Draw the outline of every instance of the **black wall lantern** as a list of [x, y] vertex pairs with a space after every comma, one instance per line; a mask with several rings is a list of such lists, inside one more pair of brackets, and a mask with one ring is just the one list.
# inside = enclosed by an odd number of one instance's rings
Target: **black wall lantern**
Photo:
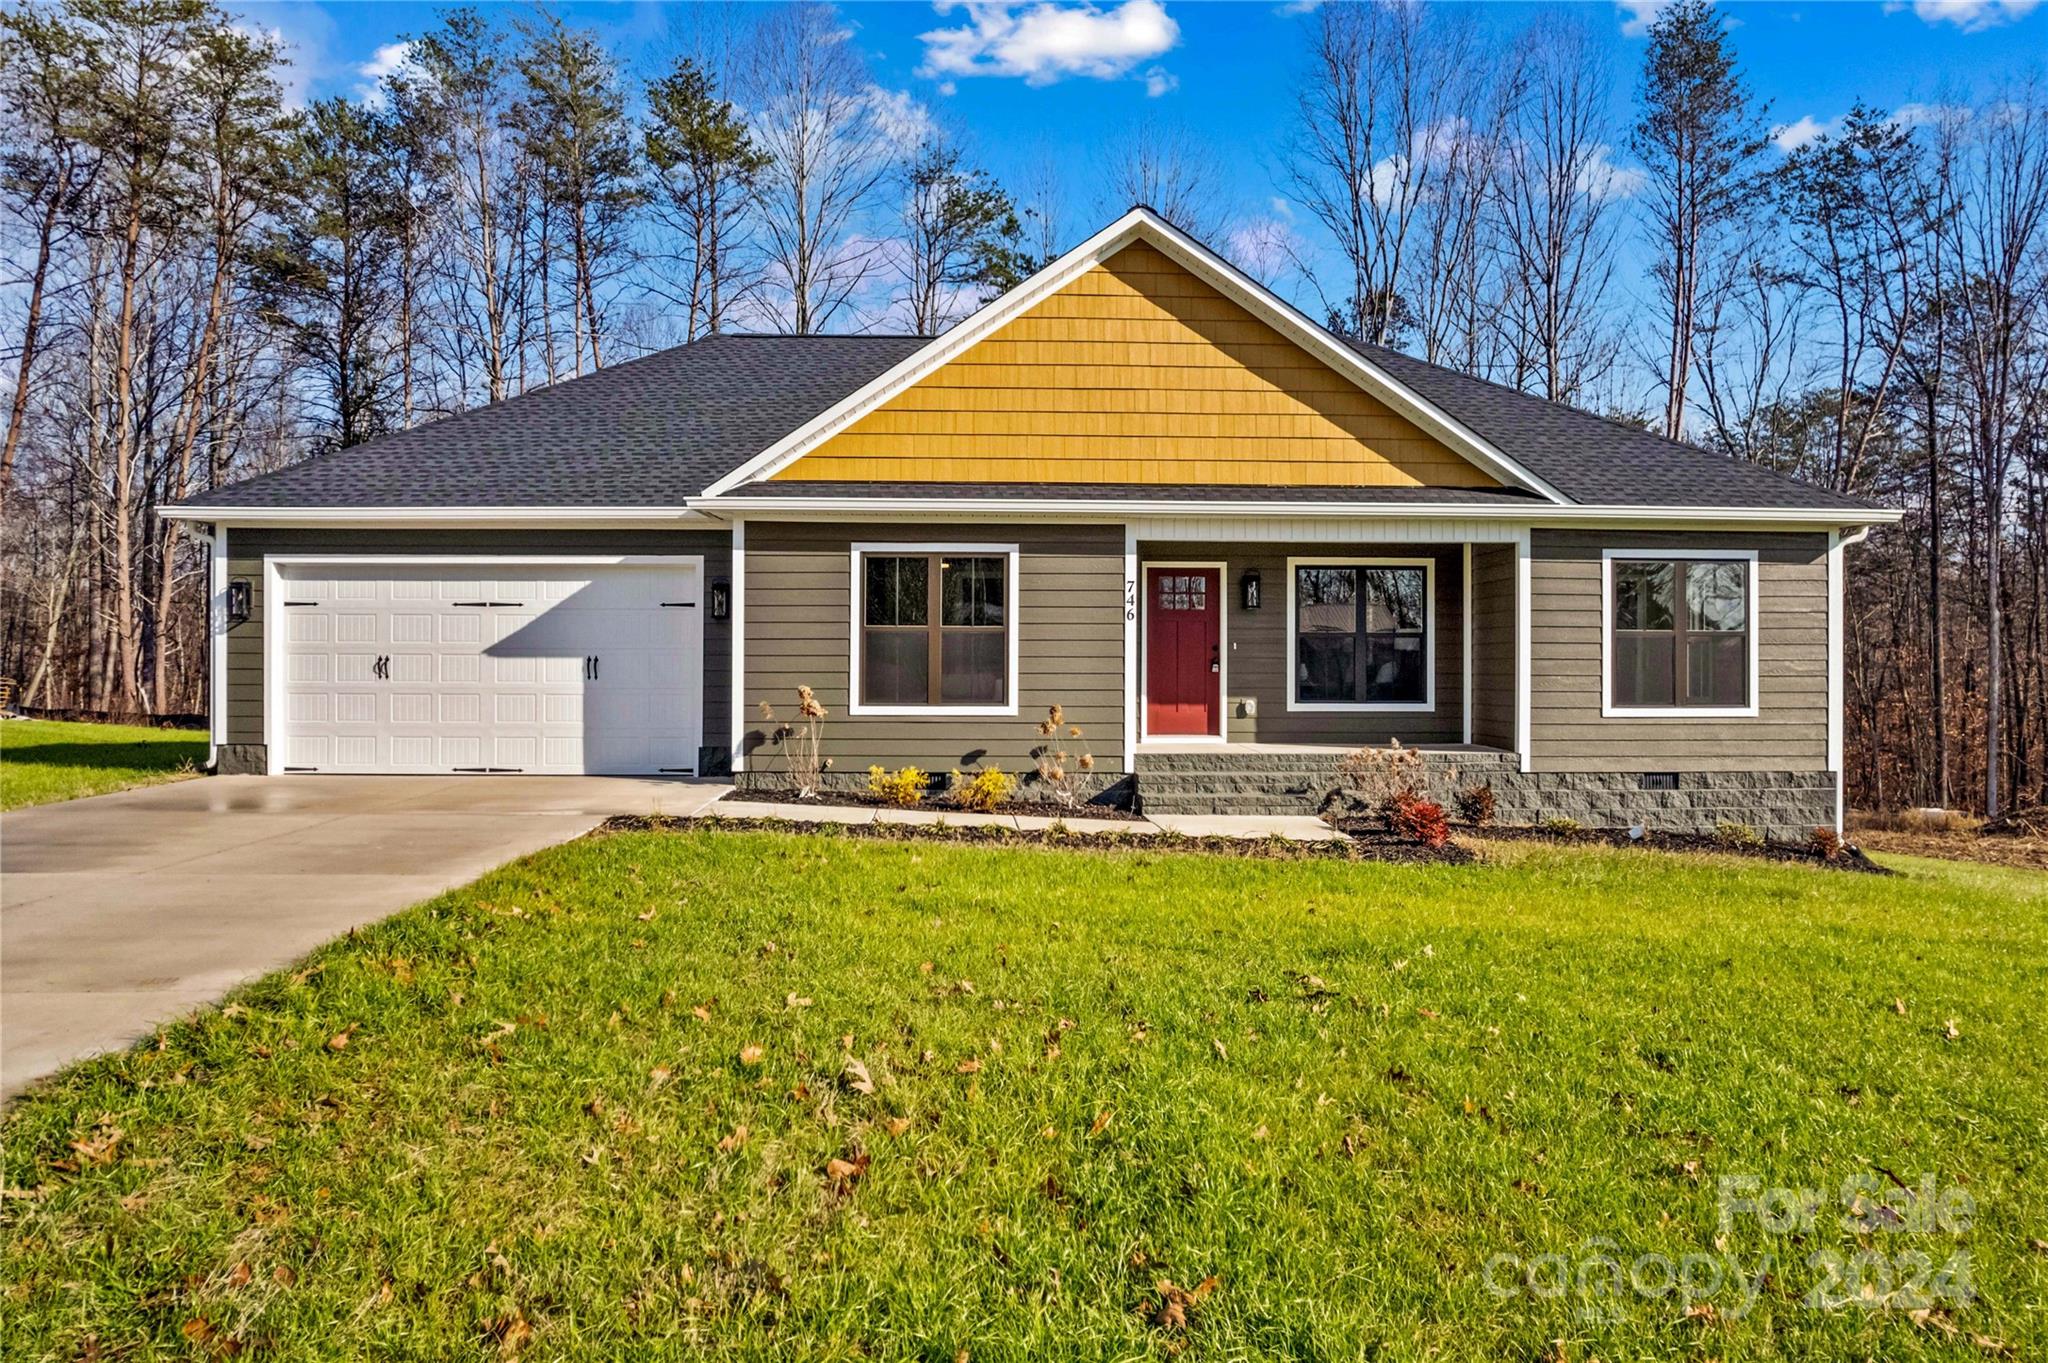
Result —
[[729, 579], [714, 579], [710, 584], [709, 605], [709, 614], [711, 619], [721, 621], [729, 619], [731, 595]]
[[1242, 609], [1249, 611], [1255, 611], [1261, 608], [1261, 575], [1257, 569], [1248, 569], [1242, 575], [1240, 581], [1240, 597]]
[[252, 585], [250, 580], [245, 578], [230, 579], [227, 587], [225, 609], [227, 624], [231, 627], [245, 623], [250, 618], [252, 607]]

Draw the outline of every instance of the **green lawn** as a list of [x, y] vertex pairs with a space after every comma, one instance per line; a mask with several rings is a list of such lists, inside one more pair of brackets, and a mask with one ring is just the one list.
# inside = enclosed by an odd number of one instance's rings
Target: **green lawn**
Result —
[[[1431, 868], [881, 843], [840, 836], [698, 831], [589, 838], [523, 861], [339, 943], [139, 1049], [73, 1069], [6, 1117], [0, 1257], [0, 1354], [6, 1357], [581, 1358], [1202, 1358], [1661, 1359], [2042, 1357], [2048, 1350], [2048, 904], [2041, 877], [1921, 865], [1897, 879], [1641, 852], [1503, 847], [1489, 865]], [[1717, 1226], [1719, 1179], [1822, 1192], [1812, 1228], [1775, 1234], [1747, 1214]], [[1839, 1225], [1845, 1181], [1880, 1203], [1923, 1226], [1852, 1234]], [[1889, 1307], [1807, 1305], [1833, 1255]], [[1731, 1260], [1761, 1285], [1679, 1296], [1662, 1265], [1702, 1286]], [[1944, 1220], [1931, 1228], [1879, 1169], [1943, 1193]], [[1598, 1290], [1604, 1255], [1645, 1289]]]
[[207, 740], [204, 733], [136, 726], [30, 720], [0, 722], [0, 810], [66, 800], [194, 775], [206, 758]]

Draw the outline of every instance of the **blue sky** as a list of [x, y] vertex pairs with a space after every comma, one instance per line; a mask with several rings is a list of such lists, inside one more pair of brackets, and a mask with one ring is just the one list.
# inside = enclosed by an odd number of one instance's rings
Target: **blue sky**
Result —
[[[1289, 87], [1301, 61], [1304, 0], [1198, 4], [1183, 0], [1099, 0], [1095, 3], [969, 4], [941, 3], [850, 3], [841, 7], [879, 85], [963, 134], [975, 159], [1013, 186], [1035, 162], [1052, 159], [1066, 182], [1068, 245], [1122, 207], [1105, 202], [1099, 184], [1100, 148], [1144, 121], [1185, 132], [1223, 179], [1228, 212], [1241, 225], [1288, 217], [1278, 198], [1276, 158], [1294, 113]], [[1838, 118], [1857, 98], [1890, 109], [1986, 96], [2002, 81], [2048, 66], [2048, 0], [1890, 0], [1780, 3], [1728, 2], [1740, 62], [1791, 143]], [[247, 20], [278, 32], [295, 56], [294, 99], [360, 92], [403, 37], [431, 28], [441, 6], [400, 0], [293, 0], [239, 5]], [[710, 10], [633, 0], [627, 3], [563, 3], [553, 7], [569, 21], [598, 30], [632, 73], [650, 74], [690, 47], [693, 31]], [[1659, 0], [1583, 0], [1575, 9], [1609, 47], [1617, 140], [1625, 135], [1646, 20]], [[1540, 6], [1502, 1], [1464, 6], [1482, 30], [1506, 37], [1527, 23]], [[528, 6], [498, 5], [508, 19]]]

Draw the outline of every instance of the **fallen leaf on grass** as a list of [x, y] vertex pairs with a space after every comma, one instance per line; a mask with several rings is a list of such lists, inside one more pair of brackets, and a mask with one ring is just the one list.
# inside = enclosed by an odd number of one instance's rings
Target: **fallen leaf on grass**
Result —
[[1090, 1127], [1088, 1133], [1091, 1137], [1100, 1134], [1111, 1123], [1112, 1113], [1108, 1110], [1102, 1110], [1096, 1117]]
[[672, 1071], [668, 1066], [659, 1065], [652, 1068], [649, 1073], [650, 1081], [652, 1087], [658, 1088], [666, 1084], [672, 1076]]
[[1217, 1057], [1221, 1060], [1228, 1061], [1228, 1052], [1225, 1044], [1219, 1039], [1212, 1038], [1212, 1047]]
[[115, 1150], [124, 1138], [122, 1128], [103, 1122], [95, 1128], [93, 1136], [70, 1141], [69, 1148], [78, 1153], [85, 1163], [98, 1164], [111, 1162]]
[[638, 922], [648, 922], [654, 920], [659, 910], [651, 908], [635, 916]]
[[721, 1152], [730, 1153], [738, 1149], [745, 1144], [750, 1133], [747, 1124], [738, 1124], [731, 1133], [717, 1142], [717, 1147]]
[[253, 1279], [253, 1268], [245, 1261], [239, 1261], [228, 1274], [228, 1282], [231, 1287], [242, 1287], [248, 1285]]
[[808, 997], [800, 997], [792, 991], [786, 995], [785, 1005], [788, 1010], [812, 1007], [814, 1000]]
[[1161, 1329], [1180, 1330], [1187, 1328], [1189, 1311], [1217, 1289], [1220, 1280], [1212, 1274], [1191, 1290], [1181, 1288], [1168, 1279], [1162, 1279], [1155, 1285], [1160, 1298], [1151, 1313], [1152, 1324]]
[[702, 1022], [709, 1022], [711, 1018], [711, 1013], [708, 1005], [698, 1005], [691, 1009], [692, 1016]]
[[877, 1089], [866, 1066], [859, 1060], [850, 1056], [845, 1059], [840, 1078], [843, 1084], [853, 1092], [864, 1095], [873, 1095]]
[[956, 1073], [965, 1074], [972, 1074], [979, 1073], [983, 1067], [983, 1063], [978, 1059], [970, 1058], [959, 1062], [956, 1066]]
[[1908, 1011], [1907, 1006], [1903, 998], [1895, 998], [1892, 1005], [1894, 1012], [1901, 1016], [1907, 1015]]
[[275, 1283], [283, 1287], [290, 1287], [295, 1283], [296, 1275], [290, 1267], [283, 1265], [279, 1265], [273, 1270], [272, 1277]]
[[1268, 1139], [1270, 1133], [1268, 1127], [1262, 1123], [1256, 1128], [1252, 1134], [1253, 1140], [1262, 1141]]
[[836, 1157], [828, 1161], [825, 1167], [825, 1171], [828, 1177], [841, 1184], [849, 1183], [864, 1174], [870, 1162], [870, 1156], [863, 1152], [850, 1161]]
[[1418, 1007], [1416, 1011], [1419, 1016], [1426, 1020], [1437, 1020], [1440, 1014], [1436, 1011], [1431, 1009]]
[[739, 1049], [738, 1057], [741, 1063], [748, 1066], [758, 1065], [765, 1055], [764, 1048], [757, 1044], [748, 1044]]
[[189, 1340], [202, 1344], [214, 1334], [214, 1328], [209, 1321], [202, 1317], [196, 1317], [186, 1321], [181, 1327], [180, 1333]]
[[328, 1049], [339, 1052], [348, 1046], [352, 1034], [357, 1028], [359, 1024], [351, 1024], [340, 1032], [331, 1037], [326, 1044]]
[[1953, 1041], [1961, 1039], [1956, 1019], [1950, 1018], [1945, 1023], [1943, 1035], [1946, 1040]]
[[884, 1126], [891, 1138], [901, 1138], [911, 1125], [911, 1119], [907, 1117], [891, 1117], [884, 1120]]

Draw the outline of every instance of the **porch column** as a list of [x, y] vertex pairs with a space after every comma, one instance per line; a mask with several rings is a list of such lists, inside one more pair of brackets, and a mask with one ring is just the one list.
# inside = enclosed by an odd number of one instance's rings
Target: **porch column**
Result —
[[1532, 608], [1531, 529], [1525, 526], [1517, 530], [1515, 542], [1516, 563], [1515, 580], [1515, 701], [1514, 742], [1520, 769], [1524, 774], [1531, 770]]

